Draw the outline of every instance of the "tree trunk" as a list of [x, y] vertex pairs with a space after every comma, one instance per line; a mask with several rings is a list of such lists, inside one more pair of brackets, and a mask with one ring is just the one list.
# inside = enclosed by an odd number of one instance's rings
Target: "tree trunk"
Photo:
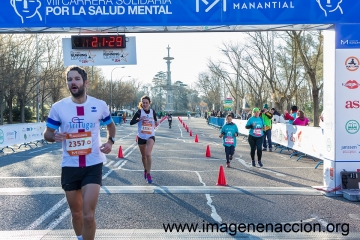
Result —
[[12, 111], [13, 113], [12, 98], [9, 98], [7, 102], [9, 109], [9, 117], [8, 121], [9, 119], [9, 124], [12, 124], [13, 122]]
[[314, 111], [314, 127], [318, 127], [319, 125], [319, 93], [320, 89], [316, 88], [312, 90], [312, 94]]
[[24, 99], [20, 99], [20, 121], [21, 123], [25, 123], [25, 104], [23, 100]]

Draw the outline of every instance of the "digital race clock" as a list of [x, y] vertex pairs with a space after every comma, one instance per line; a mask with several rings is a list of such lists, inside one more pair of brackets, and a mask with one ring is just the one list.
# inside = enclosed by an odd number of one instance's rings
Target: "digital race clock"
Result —
[[125, 48], [126, 46], [126, 39], [125, 35], [86, 35], [80, 36], [82, 35], [79, 35], [75, 36], [71, 36], [72, 45], [72, 49], [106, 49]]

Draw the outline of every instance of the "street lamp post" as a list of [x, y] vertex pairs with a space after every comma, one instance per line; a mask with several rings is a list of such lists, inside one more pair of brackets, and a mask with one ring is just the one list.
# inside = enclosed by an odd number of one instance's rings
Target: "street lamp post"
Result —
[[39, 94], [40, 90], [38, 76], [39, 68], [38, 45], [38, 34], [36, 34], [36, 116], [37, 122], [40, 122], [39, 113]]
[[127, 77], [132, 77], [130, 76], [122, 76], [119, 81], [123, 80], [122, 79], [122, 78]]
[[109, 105], [110, 114], [111, 116], [112, 110], [112, 93], [113, 95], [112, 86], [112, 75], [114, 70], [118, 68], [126, 68], [123, 66], [120, 66], [113, 68], [111, 72], [111, 76], [110, 91], [110, 107]]

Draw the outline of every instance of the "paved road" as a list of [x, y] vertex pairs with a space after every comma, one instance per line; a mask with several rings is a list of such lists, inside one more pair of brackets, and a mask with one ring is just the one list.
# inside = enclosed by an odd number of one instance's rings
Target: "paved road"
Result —
[[[150, 239], [185, 238], [189, 239], [228, 238], [272, 239], [307, 238], [341, 239], [348, 234], [347, 238], [360, 239], [360, 203], [349, 201], [341, 197], [328, 197], [311, 187], [322, 185], [322, 167], [315, 169], [316, 162], [309, 158], [303, 158], [298, 162], [295, 157], [289, 158], [289, 152], [264, 152], [263, 160], [264, 168], [251, 167], [247, 140], [240, 136], [231, 168], [225, 168], [225, 175], [228, 186], [216, 186], [220, 167], [225, 164], [224, 149], [218, 136], [218, 130], [207, 125], [204, 119], [184, 119], [194, 135], [189, 135], [177, 119], [173, 123], [172, 129], [168, 128], [166, 121], [160, 125], [156, 132], [156, 141], [153, 153], [153, 184], [148, 184], [144, 181], [140, 154], [136, 142], [136, 127], [125, 124], [117, 127], [117, 134], [114, 149], [107, 157], [108, 161], [103, 168], [103, 184], [96, 213], [97, 225], [98, 229], [96, 239]], [[22, 148], [14, 153], [8, 150], [0, 159], [0, 239], [75, 239], [70, 220], [70, 214], [60, 184], [60, 163], [62, 151], [60, 144], [47, 144], [31, 149]], [[193, 227], [191, 231], [178, 232], [174, 229], [171, 234], [163, 229], [167, 225], [181, 224]], [[120, 145], [123, 149], [124, 159], [118, 159], [117, 155]], [[257, 227], [257, 231], [245, 231], [247, 226], [253, 224]], [[211, 158], [205, 158], [206, 146], [210, 146]], [[195, 134], [198, 134], [199, 142], [195, 143]], [[102, 135], [104, 142], [106, 137], [103, 131]]]

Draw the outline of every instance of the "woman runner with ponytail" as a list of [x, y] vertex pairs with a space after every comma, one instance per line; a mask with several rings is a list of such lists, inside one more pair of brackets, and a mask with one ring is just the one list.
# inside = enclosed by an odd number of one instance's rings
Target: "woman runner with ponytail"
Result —
[[150, 108], [151, 101], [149, 96], [143, 96], [140, 101], [138, 106], [139, 110], [135, 114], [131, 120], [130, 125], [138, 124], [138, 134], [137, 132], [138, 140], [138, 144], [142, 157], [142, 161], [144, 168], [144, 177], [149, 184], [152, 183], [152, 178], [150, 173], [151, 169], [152, 159], [151, 154], [155, 141], [155, 132], [154, 130], [158, 125], [156, 114], [154, 110]]

